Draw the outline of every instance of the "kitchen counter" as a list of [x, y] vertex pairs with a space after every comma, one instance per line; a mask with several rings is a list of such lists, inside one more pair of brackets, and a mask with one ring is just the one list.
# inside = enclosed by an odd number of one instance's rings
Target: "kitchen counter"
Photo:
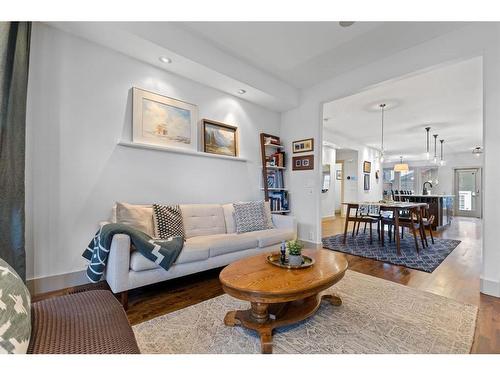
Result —
[[454, 205], [454, 195], [395, 195], [395, 199], [405, 201], [423, 203], [427, 203], [429, 206], [429, 214], [435, 217], [433, 229], [440, 230], [451, 224]]

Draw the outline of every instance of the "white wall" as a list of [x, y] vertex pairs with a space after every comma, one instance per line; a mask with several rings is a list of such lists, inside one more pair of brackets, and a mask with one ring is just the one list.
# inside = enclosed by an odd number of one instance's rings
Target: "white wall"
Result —
[[[378, 150], [359, 143], [353, 140], [335, 134], [329, 131], [323, 131], [323, 140], [330, 143], [333, 143], [341, 149], [337, 149], [337, 160], [347, 160], [354, 159], [355, 163], [350, 165], [346, 163], [345, 167], [348, 172], [355, 176], [355, 180], [346, 180], [347, 173], [343, 176], [344, 182], [344, 190], [347, 191], [354, 189], [352, 194], [344, 195], [344, 201], [380, 201], [383, 197], [383, 191], [382, 168], [379, 159], [380, 154]], [[363, 162], [366, 161], [371, 162], [370, 185], [370, 190], [364, 191], [364, 181]], [[375, 176], [377, 170], [380, 172], [378, 181]], [[356, 169], [350, 171], [351, 167]]]
[[[500, 37], [500, 25], [496, 23], [478, 23], [446, 34], [341, 75], [301, 92], [301, 101], [300, 106], [281, 115], [282, 138], [288, 141], [314, 136], [318, 143], [322, 142], [322, 103], [354, 94], [383, 82], [424, 70], [430, 67], [483, 55], [484, 103], [484, 117], [485, 160], [484, 177], [485, 184], [484, 237], [484, 257], [482, 278], [482, 291], [494, 295], [500, 296], [500, 251], [495, 233], [500, 225], [498, 215], [500, 208], [500, 201], [497, 197], [497, 187], [500, 183], [500, 172], [496, 160], [500, 159], [500, 128], [498, 124], [500, 120]], [[299, 236], [310, 235], [314, 241], [319, 242], [321, 233], [319, 206], [320, 200], [316, 189], [310, 189], [305, 186], [320, 184], [320, 169], [316, 168], [299, 178], [291, 178], [291, 189], [299, 225]], [[321, 158], [321, 151], [315, 150], [315, 158]]]
[[324, 193], [321, 193], [321, 212], [323, 218], [335, 216], [335, 206], [336, 202], [335, 198], [336, 194], [335, 179], [335, 173], [336, 151], [334, 148], [327, 146], [323, 146], [323, 158], [322, 164], [330, 164], [330, 187], [328, 191]]
[[[353, 202], [358, 201], [359, 186], [359, 170], [358, 151], [355, 150], [339, 149], [337, 151], [337, 160], [341, 160], [344, 161], [344, 167], [342, 176], [344, 185], [343, 198], [343, 202]], [[346, 206], [341, 206], [341, 212], [342, 216], [345, 215]]]
[[342, 177], [343, 175], [343, 163], [335, 163], [334, 180], [333, 180], [335, 195], [334, 199], [335, 205], [334, 203], [334, 208], [336, 212], [341, 210], [342, 202], [342, 180], [338, 180], [336, 177], [337, 173], [337, 171], [340, 171]]
[[[136, 203], [164, 202], [169, 203], [221, 203], [239, 200], [262, 199], [260, 189], [260, 158], [259, 135], [261, 131], [279, 134], [280, 119], [279, 114], [224, 93], [169, 73], [126, 56], [42, 24], [35, 23], [32, 34], [27, 124], [26, 217], [26, 237], [28, 278], [36, 278], [82, 270], [86, 264], [81, 254], [96, 230], [98, 222], [108, 218], [114, 201], [126, 201]], [[250, 161], [244, 162], [129, 148], [117, 145], [119, 139], [131, 139], [131, 89], [134, 86], [197, 104], [200, 118], [207, 118], [238, 125], [240, 132], [240, 153]]]

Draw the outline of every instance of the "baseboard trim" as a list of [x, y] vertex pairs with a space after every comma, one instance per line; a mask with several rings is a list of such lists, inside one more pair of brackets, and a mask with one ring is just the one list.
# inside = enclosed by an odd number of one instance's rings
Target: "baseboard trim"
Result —
[[322, 247], [322, 243], [318, 243], [311, 241], [299, 239], [300, 243], [301, 241], [305, 248], [308, 248], [306, 247], [313, 248], [317, 248]]
[[59, 275], [55, 275], [51, 276], [27, 280], [27, 285], [29, 292], [30, 290], [31, 295], [35, 295], [54, 291], [76, 286], [87, 284], [90, 283], [86, 275], [86, 270], [81, 270], [83, 271], [78, 271]]
[[480, 283], [480, 289], [481, 293], [496, 297], [500, 297], [500, 281], [483, 278], [481, 276]]

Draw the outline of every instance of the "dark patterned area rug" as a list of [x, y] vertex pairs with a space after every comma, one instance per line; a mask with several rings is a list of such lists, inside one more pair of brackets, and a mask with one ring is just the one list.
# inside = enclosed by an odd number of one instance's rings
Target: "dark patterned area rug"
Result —
[[429, 247], [423, 249], [419, 241], [420, 252], [417, 256], [413, 236], [408, 234], [401, 240], [401, 256], [397, 256], [395, 241], [389, 243], [387, 237], [383, 248], [377, 239], [377, 235], [374, 230], [373, 237], [373, 244], [369, 244], [369, 233], [363, 234], [361, 233], [354, 237], [348, 232], [346, 244], [343, 244], [343, 234], [327, 237], [322, 239], [324, 248], [385, 262], [431, 273], [435, 270], [452, 251], [459, 245], [461, 241], [450, 239], [435, 238], [435, 244], [432, 244], [428, 237]]

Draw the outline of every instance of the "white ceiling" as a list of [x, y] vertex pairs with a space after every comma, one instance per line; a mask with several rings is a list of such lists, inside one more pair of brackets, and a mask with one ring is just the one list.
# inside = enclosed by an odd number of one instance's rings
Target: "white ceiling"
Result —
[[[482, 59], [478, 57], [473, 59], [434, 69], [423, 73], [381, 84], [376, 87], [351, 96], [328, 103], [324, 105], [324, 128], [328, 131], [380, 150], [381, 140], [381, 116], [379, 103], [387, 103], [384, 118], [384, 147], [387, 156], [386, 160], [398, 159], [401, 154], [408, 160], [420, 160], [424, 158], [426, 142], [425, 127], [431, 125], [431, 156], [434, 152], [432, 134], [439, 134], [438, 140], [445, 139], [444, 148], [445, 155], [452, 153], [471, 152], [473, 148], [482, 145]], [[330, 141], [335, 142], [334, 136]]]
[[466, 23], [448, 22], [356, 22], [352, 26], [345, 28], [333, 22], [181, 22], [176, 24], [219, 49], [244, 61], [272, 75], [297, 88], [305, 88], [342, 73], [438, 36], [464, 26]]
[[[300, 90], [394, 54], [413, 46], [467, 25], [462, 22], [356, 22], [348, 28], [342, 28], [337, 21], [325, 22], [49, 22], [50, 25], [79, 36], [155, 66], [263, 106], [280, 112], [295, 108], [299, 104]], [[162, 64], [158, 59], [161, 55], [172, 58], [172, 64]], [[239, 89], [247, 90], [244, 95], [237, 95]]]

